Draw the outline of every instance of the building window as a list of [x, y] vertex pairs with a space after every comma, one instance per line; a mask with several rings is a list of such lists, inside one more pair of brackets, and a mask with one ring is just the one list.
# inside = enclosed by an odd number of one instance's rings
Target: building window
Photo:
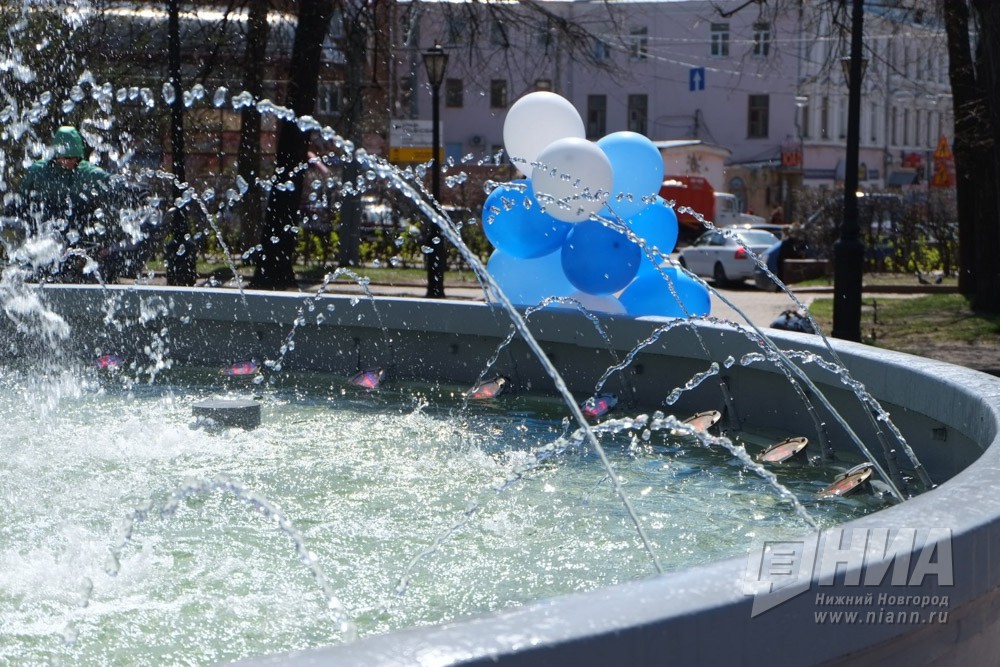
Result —
[[445, 82], [445, 105], [448, 107], [460, 108], [464, 106], [464, 88], [462, 79], [447, 78]]
[[504, 78], [491, 80], [490, 95], [490, 104], [491, 108], [505, 108], [508, 106], [507, 93], [507, 82]]
[[587, 108], [587, 116], [586, 133], [588, 139], [598, 139], [606, 135], [607, 104], [607, 95], [588, 95]]
[[490, 42], [492, 46], [507, 48], [510, 46], [506, 28], [502, 22], [498, 20], [494, 20], [491, 25]]
[[717, 57], [729, 57], [729, 23], [712, 23], [710, 30], [711, 43], [710, 50], [710, 55]]
[[878, 130], [879, 108], [876, 104], [870, 107], [869, 116], [870, 144], [874, 146], [878, 144]]
[[768, 138], [769, 107], [769, 95], [750, 95], [748, 107], [748, 138]]
[[464, 41], [467, 26], [466, 25], [465, 17], [457, 14], [449, 14], [446, 19], [447, 45], [461, 45]]
[[339, 85], [325, 84], [320, 84], [317, 96], [317, 113], [321, 115], [336, 115], [341, 112], [342, 102], [342, 92]]
[[593, 55], [596, 61], [601, 62], [605, 62], [609, 60], [611, 51], [609, 44], [601, 39], [595, 39], [593, 46]]
[[800, 131], [803, 138], [811, 138], [810, 123], [810, 106], [807, 104], [801, 108], [801, 122]]
[[630, 32], [629, 53], [630, 60], [645, 60], [648, 55], [648, 29], [645, 26], [637, 28], [632, 28]]
[[767, 23], [759, 22], [754, 24], [753, 29], [753, 55], [759, 57], [767, 57], [769, 54], [771, 38], [770, 25]]
[[546, 55], [553, 43], [553, 33], [549, 25], [544, 25], [539, 28], [537, 36], [538, 46], [542, 48]]
[[848, 100], [846, 97], [842, 97], [839, 101], [838, 108], [838, 116], [837, 120], [838, 126], [838, 138], [842, 140], [846, 139], [847, 130]]
[[628, 130], [634, 132], [645, 135], [647, 131], [648, 107], [648, 97], [644, 94], [633, 94], [628, 96]]
[[891, 114], [891, 141], [893, 146], [899, 145], [898, 128], [898, 110], [894, 105]]
[[823, 96], [821, 104], [819, 136], [820, 139], [828, 139], [830, 135], [829, 134], [829, 97]]
[[903, 108], [903, 122], [902, 137], [903, 145], [907, 146], [911, 144], [910, 121], [910, 114], [908, 108]]

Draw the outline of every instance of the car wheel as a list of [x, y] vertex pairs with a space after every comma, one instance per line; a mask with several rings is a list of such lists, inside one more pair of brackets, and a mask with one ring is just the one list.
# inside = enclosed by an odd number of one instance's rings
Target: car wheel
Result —
[[730, 282], [726, 274], [724, 268], [720, 261], [715, 263], [713, 270], [713, 280], [716, 285], [721, 287], [725, 286]]

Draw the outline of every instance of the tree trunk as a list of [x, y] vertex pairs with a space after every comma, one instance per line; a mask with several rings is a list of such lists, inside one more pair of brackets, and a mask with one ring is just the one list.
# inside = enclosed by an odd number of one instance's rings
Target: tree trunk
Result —
[[[344, 51], [347, 55], [347, 77], [341, 126], [342, 133], [357, 146], [361, 146], [363, 137], [362, 122], [364, 95], [364, 70], [367, 64], [367, 53], [368, 29], [360, 11], [353, 15], [346, 17], [344, 23]], [[349, 188], [344, 191], [340, 219], [338, 264], [342, 267], [356, 266], [360, 265], [360, 226], [362, 211], [360, 192], [353, 188]], [[344, 165], [342, 176], [344, 183], [356, 182], [361, 173], [360, 166], [353, 160]]]
[[970, 298], [976, 291], [975, 252], [974, 238], [976, 225], [976, 191], [978, 186], [976, 176], [979, 169], [976, 162], [983, 159], [975, 149], [977, 143], [976, 136], [979, 126], [978, 118], [982, 116], [982, 101], [978, 89], [969, 42], [970, 14], [966, 2], [944, 3], [944, 13], [949, 59], [949, 76], [953, 95], [954, 125], [953, 153], [955, 157], [957, 206], [959, 243], [959, 291]]
[[[290, 187], [275, 187], [272, 191], [266, 208], [262, 237], [262, 251], [256, 255], [256, 271], [251, 283], [254, 288], [280, 289], [296, 285], [294, 263], [301, 193], [305, 170], [298, 168], [306, 162], [309, 134], [300, 130], [295, 121], [282, 120], [279, 125], [275, 174], [279, 183], [290, 182]], [[332, 0], [301, 0], [290, 65], [286, 103], [298, 118], [312, 114], [316, 103], [322, 48], [334, 7]]]
[[[186, 183], [185, 165], [186, 155], [184, 140], [184, 108], [182, 100], [181, 75], [181, 52], [179, 22], [179, 0], [168, 0], [168, 55], [170, 75], [170, 83], [173, 89], [174, 98], [170, 105], [171, 146], [172, 168], [174, 179], [173, 191], [175, 198], [181, 195], [180, 184]], [[196, 266], [196, 246], [190, 239], [188, 217], [185, 207], [176, 205], [171, 211], [170, 220], [171, 239], [165, 246], [165, 266], [168, 285], [183, 286], [194, 285], [197, 279]]]
[[[240, 236], [242, 247], [249, 248], [260, 243], [263, 212], [262, 192], [259, 186], [261, 154], [261, 118], [256, 106], [249, 106], [242, 109], [240, 142], [238, 153], [237, 174], [249, 185], [239, 209], [241, 216]], [[251, 0], [248, 4], [248, 22], [243, 89], [251, 94], [256, 101], [263, 95], [263, 77], [265, 56], [269, 33], [267, 18], [269, 0]]]
[[979, 180], [977, 210], [978, 215], [975, 236], [975, 260], [976, 290], [972, 305], [976, 311], [1000, 314], [1000, 262], [996, 261], [1000, 253], [1000, 191], [997, 187], [997, 178], [1000, 173], [1000, 156], [996, 155], [1000, 143], [1000, 36], [1000, 4], [993, 0], [973, 0], [972, 6], [978, 17], [977, 35], [978, 41], [976, 64], [978, 86], [982, 100], [981, 141], [982, 171], [977, 173]]

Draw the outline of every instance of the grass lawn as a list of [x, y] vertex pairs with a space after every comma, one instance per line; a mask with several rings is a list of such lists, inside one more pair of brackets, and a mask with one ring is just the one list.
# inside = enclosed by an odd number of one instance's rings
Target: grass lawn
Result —
[[[862, 303], [861, 329], [863, 342], [894, 350], [913, 350], [947, 343], [994, 344], [1000, 341], [1000, 316], [979, 314], [972, 311], [965, 297], [958, 294], [934, 294], [910, 298], [866, 296]], [[826, 331], [832, 330], [833, 299], [822, 298], [814, 301], [809, 309]]]
[[[427, 285], [427, 274], [425, 268], [403, 268], [366, 266], [353, 270], [358, 274], [369, 278], [373, 283], [391, 285]], [[327, 273], [331, 273], [336, 269], [315, 265], [296, 264], [295, 273], [301, 280], [308, 281], [321, 282]], [[474, 286], [479, 284], [471, 270], [449, 270], [445, 272], [445, 284], [456, 286]], [[219, 260], [198, 258], [196, 269], [199, 275], [206, 276], [217, 270], [232, 267]], [[245, 279], [253, 275], [253, 268], [236, 261], [236, 269]], [[147, 269], [158, 272], [163, 272], [165, 268], [161, 259], [148, 261]]]

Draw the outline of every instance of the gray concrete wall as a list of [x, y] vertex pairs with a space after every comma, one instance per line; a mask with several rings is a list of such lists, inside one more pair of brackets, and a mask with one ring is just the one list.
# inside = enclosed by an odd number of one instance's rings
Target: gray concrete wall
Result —
[[[1000, 583], [1000, 501], [993, 490], [1000, 463], [1000, 379], [935, 361], [839, 342], [835, 348], [853, 375], [886, 406], [939, 487], [888, 509], [802, 540], [826, 554], [834, 540], [863, 549], [879, 535], [911, 535], [916, 541], [895, 553], [870, 552], [865, 558], [818, 559], [799, 582], [804, 592], [754, 617], [754, 597], [744, 592], [750, 557], [727, 560], [601, 590], [543, 601], [518, 609], [435, 627], [414, 629], [331, 648], [244, 662], [249, 665], [451, 665], [455, 664], [560, 665], [641, 665], [988, 664], [1000, 649], [998, 590]], [[263, 353], [269, 359], [294, 330], [295, 349], [284, 358], [283, 367], [349, 374], [360, 366], [387, 366], [395, 377], [472, 383], [509, 330], [509, 316], [485, 304], [402, 299], [371, 301], [324, 295], [309, 307], [309, 295], [235, 292], [231, 290], [128, 289], [61, 286], [43, 290], [44, 301], [74, 326], [74, 353], [85, 358], [97, 348], [140, 354], [151, 336], [168, 341], [175, 364], [219, 365]], [[708, 325], [674, 328], [637, 354], [625, 375], [607, 386], [635, 401], [635, 408], [662, 409], [663, 396], [712, 363], [733, 356], [736, 363], [719, 371], [734, 399], [736, 418], [742, 426], [778, 427], [813, 438], [813, 422], [781, 370], [769, 364], [740, 365], [741, 356], [760, 348], [737, 331]], [[653, 334], [665, 321], [600, 318], [612, 350], [590, 321], [572, 312], [544, 311], [531, 317], [531, 330], [574, 392], [584, 398], [606, 368]], [[878, 451], [871, 419], [836, 375], [812, 363], [800, 365], [873, 451]], [[545, 391], [553, 384], [522, 342], [516, 341], [501, 353], [493, 370], [509, 375], [520, 390]], [[681, 416], [698, 410], [727, 407], [718, 378], [683, 396], [672, 411]], [[948, 612], [945, 623], [888, 623], [878, 613], [904, 610], [899, 604], [879, 602], [879, 596], [919, 596], [905, 611]], [[780, 348], [819, 352], [822, 347], [814, 336], [768, 331]], [[817, 622], [816, 612], [856, 609], [877, 614], [869, 623]], [[25, 355], [32, 342], [7, 329], [2, 333], [0, 353]], [[850, 439], [825, 415], [829, 437], [840, 447], [850, 447]], [[861, 605], [849, 606], [819, 602], [817, 595], [839, 598], [861, 596]], [[919, 605], [921, 597], [947, 596], [948, 605]], [[950, 558], [951, 582], [934, 566]], [[913, 569], [936, 570], [916, 584]]]

